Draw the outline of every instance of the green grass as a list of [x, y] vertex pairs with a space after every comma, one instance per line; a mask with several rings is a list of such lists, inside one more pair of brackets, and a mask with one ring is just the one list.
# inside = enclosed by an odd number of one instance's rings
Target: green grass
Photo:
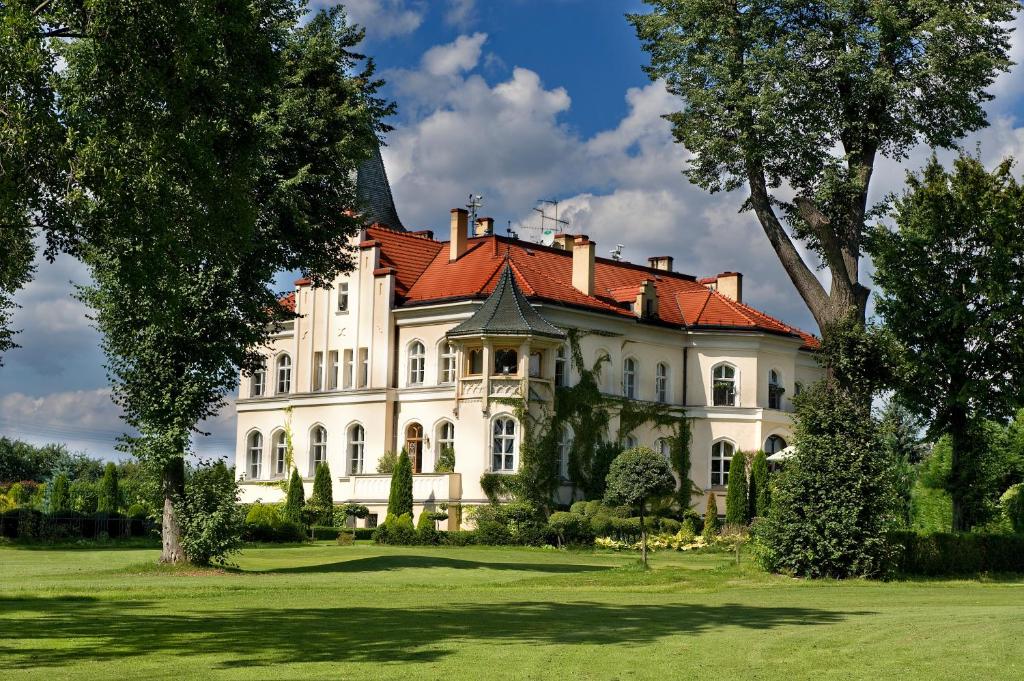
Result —
[[746, 563], [735, 566], [727, 555], [655, 554], [652, 571], [640, 571], [630, 555], [508, 548], [386, 548], [366, 544], [344, 547], [324, 543], [313, 546], [247, 549], [234, 571], [155, 568], [156, 551], [149, 549], [53, 549], [0, 547], [0, 678], [56, 678], [515, 679], [1011, 679], [1024, 678], [1024, 583], [1016, 581], [809, 582], [765, 575]]

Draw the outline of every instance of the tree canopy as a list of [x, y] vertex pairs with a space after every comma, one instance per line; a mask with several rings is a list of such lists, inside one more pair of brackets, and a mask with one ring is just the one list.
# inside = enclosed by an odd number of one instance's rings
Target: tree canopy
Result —
[[[880, 2], [868, 0], [751, 0], [720, 3], [703, 0], [646, 0], [652, 12], [628, 16], [651, 60], [646, 72], [680, 98], [680, 110], [667, 114], [676, 140], [690, 152], [685, 173], [691, 182], [713, 193], [747, 187], [750, 195], [742, 207], [753, 210], [789, 276], [826, 336], [831, 324], [851, 316], [863, 324], [868, 291], [858, 278], [866, 221], [872, 215], [867, 193], [878, 156], [901, 160], [916, 142], [947, 148], [965, 134], [987, 124], [982, 104], [992, 97], [986, 91], [998, 73], [1009, 69], [1009, 22], [1020, 4], [1015, 0], [979, 0], [975, 2]], [[831, 288], [827, 292], [814, 274], [817, 263], [804, 261], [793, 239], [806, 245], [831, 272]]]

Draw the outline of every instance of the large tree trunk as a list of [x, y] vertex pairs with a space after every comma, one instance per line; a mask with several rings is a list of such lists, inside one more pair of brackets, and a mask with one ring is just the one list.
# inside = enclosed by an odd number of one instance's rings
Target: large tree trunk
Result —
[[162, 521], [162, 550], [159, 562], [173, 564], [185, 562], [187, 558], [181, 545], [181, 531], [177, 518], [175, 504], [182, 498], [184, 491], [184, 458], [175, 458], [165, 465], [162, 475], [162, 487], [164, 498]]

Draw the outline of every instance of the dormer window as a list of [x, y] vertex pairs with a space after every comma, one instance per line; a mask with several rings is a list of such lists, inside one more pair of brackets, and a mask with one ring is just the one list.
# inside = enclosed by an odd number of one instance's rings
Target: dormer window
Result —
[[513, 349], [496, 349], [494, 355], [494, 373], [499, 374], [516, 374], [518, 371], [518, 352]]

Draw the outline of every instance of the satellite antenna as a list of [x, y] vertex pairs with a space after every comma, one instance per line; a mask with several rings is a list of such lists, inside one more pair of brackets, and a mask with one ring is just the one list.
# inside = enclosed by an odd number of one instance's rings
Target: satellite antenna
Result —
[[549, 205], [554, 207], [554, 215], [553, 217], [546, 214], [543, 207], [533, 209], [540, 214], [540, 243], [546, 246], [553, 246], [555, 234], [559, 231], [564, 231], [568, 228], [569, 222], [558, 218], [558, 201], [550, 199], [540, 199], [537, 201], [543, 205]]
[[471, 193], [469, 196], [469, 200], [466, 207], [469, 213], [469, 220], [470, 230], [475, 229], [478, 208], [482, 207], [483, 203], [482, 201], [483, 197], [482, 195], [475, 195]]
[[619, 261], [622, 259], [622, 251], [625, 245], [621, 244], [617, 244], [615, 248], [610, 251], [612, 260]]

